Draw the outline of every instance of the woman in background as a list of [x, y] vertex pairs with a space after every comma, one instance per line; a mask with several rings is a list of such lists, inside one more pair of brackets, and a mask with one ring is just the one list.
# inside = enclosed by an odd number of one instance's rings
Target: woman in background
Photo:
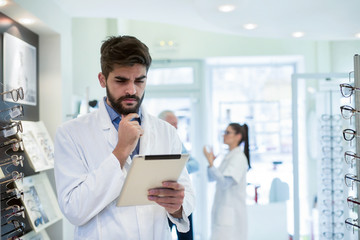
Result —
[[[229, 151], [218, 168], [213, 165], [215, 158], [213, 151], [204, 147], [203, 152], [209, 163], [208, 172], [209, 181], [216, 181], [216, 190], [212, 210], [212, 228], [211, 240], [218, 240], [222, 239], [233, 240], [247, 240], [247, 221], [246, 198], [246, 189], [247, 183], [246, 176], [248, 169], [250, 169], [249, 147], [248, 134], [248, 128], [246, 124], [242, 125], [235, 123], [230, 123], [226, 129], [224, 136], [224, 143], [229, 146]], [[244, 142], [244, 147], [239, 146]]]

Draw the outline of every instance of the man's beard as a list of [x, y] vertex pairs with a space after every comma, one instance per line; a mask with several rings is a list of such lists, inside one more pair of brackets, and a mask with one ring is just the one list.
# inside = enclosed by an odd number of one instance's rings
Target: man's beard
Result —
[[[118, 113], [122, 115], [127, 115], [130, 113], [138, 113], [139, 109], [144, 98], [144, 96], [145, 94], [142, 95], [141, 100], [138, 96], [134, 95], [127, 95], [123, 96], [118, 99], [115, 99], [114, 96], [113, 97], [106, 86], [107, 97], [113, 109]], [[134, 107], [130, 108], [124, 108], [122, 104], [122, 101], [125, 99], [129, 99], [127, 98], [132, 98], [136, 100], [137, 102], [137, 103]]]

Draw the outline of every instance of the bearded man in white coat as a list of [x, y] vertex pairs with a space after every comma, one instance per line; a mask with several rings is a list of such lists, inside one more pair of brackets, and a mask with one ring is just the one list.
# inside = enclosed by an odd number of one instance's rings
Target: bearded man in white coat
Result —
[[149, 189], [148, 199], [157, 203], [152, 205], [117, 207], [116, 202], [121, 190], [133, 156], [137, 154], [147, 155], [154, 154], [181, 154], [182, 145], [175, 129], [165, 122], [147, 113], [141, 104], [144, 97], [147, 75], [152, 60], [147, 46], [136, 38], [131, 36], [109, 37], [101, 46], [101, 72], [98, 77], [101, 86], [106, 89], [107, 96], [100, 102], [98, 110], [67, 122], [58, 128], [55, 139], [55, 179], [59, 205], [64, 215], [75, 227], [75, 239], [132, 240], [159, 240], [172, 239], [168, 223], [168, 218], [174, 223], [180, 232], [187, 232], [189, 228], [188, 216], [192, 213], [194, 206], [194, 197], [189, 176], [185, 167], [177, 182], [173, 181], [166, 181], [161, 188]]

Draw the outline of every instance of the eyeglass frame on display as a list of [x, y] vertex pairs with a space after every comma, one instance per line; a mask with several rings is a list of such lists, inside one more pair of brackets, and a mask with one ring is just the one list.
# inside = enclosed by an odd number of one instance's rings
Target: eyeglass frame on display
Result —
[[356, 200], [360, 200], [359, 199], [351, 196], [348, 196], [347, 199], [347, 204], [350, 209], [354, 210], [354, 206], [356, 205], [360, 205], [360, 202]]
[[332, 120], [336, 121], [341, 119], [341, 115], [339, 114], [329, 115], [331, 114], [322, 114], [321, 116], [321, 120], [325, 122]]
[[339, 154], [343, 151], [343, 147], [341, 146], [334, 146], [336, 147], [328, 146], [322, 146], [322, 151], [325, 155], [326, 156], [324, 157], [329, 157], [327, 156], [326, 155], [327, 154], [331, 151], [334, 151], [334, 153]]
[[[344, 154], [344, 160], [346, 163], [351, 165], [351, 168], [353, 168], [353, 163], [354, 161], [352, 160], [356, 160], [356, 159], [360, 161], [360, 156], [356, 155], [354, 152], [350, 151], [345, 151]], [[347, 156], [351, 156], [353, 158], [350, 161], [352, 162], [348, 162], [348, 160], [349, 160]]]
[[19, 166], [19, 162], [21, 167], [23, 167], [23, 165], [24, 158], [21, 154], [20, 156], [18, 155], [11, 155], [10, 157], [3, 160], [0, 160], [0, 167], [2, 167], [7, 165], [12, 164], [15, 166]]
[[20, 174], [18, 171], [14, 171], [10, 174], [6, 175], [3, 179], [5, 178], [9, 178], [11, 174], [11, 178], [6, 180], [2, 182], [0, 182], [0, 186], [1, 185], [12, 182], [19, 180], [23, 180], [24, 176], [24, 173], [20, 172]]
[[323, 157], [321, 160], [324, 165], [329, 164], [342, 164], [342, 158], [340, 157]]
[[[360, 111], [348, 105], [342, 105], [344, 106], [340, 106], [341, 114], [344, 119], [351, 119], [352, 116], [354, 116], [354, 114], [360, 114]], [[350, 113], [349, 116], [345, 114], [344, 115], [344, 111], [345, 113], [349, 112]]]
[[[324, 227], [329, 229], [330, 227], [330, 229], [335, 228], [335, 229], [338, 228], [342, 228], [344, 226], [344, 222], [335, 222], [337, 223], [333, 222], [328, 222], [324, 221], [321, 225]], [[331, 226], [328, 226], [329, 225]]]
[[[354, 182], [360, 183], [360, 181], [357, 177], [356, 175], [350, 173], [346, 173], [348, 174], [345, 174], [344, 179], [345, 184], [347, 187], [351, 187], [353, 189]], [[347, 179], [351, 180], [352, 181], [350, 186], [349, 183], [348, 185]]]
[[20, 211], [21, 207], [24, 207], [22, 206], [20, 207], [19, 205], [11, 205], [9, 206], [2, 209], [1, 208], [1, 212], [8, 212], [6, 211], [12, 210], [12, 212], [15, 212]]
[[[4, 226], [8, 224], [12, 224], [14, 225], [14, 229], [6, 233], [2, 234], [1, 233], [1, 237], [7, 236], [7, 238], [11, 235], [16, 232], [20, 232], [24, 233], [25, 227], [25, 223], [21, 222], [20, 222], [17, 220], [12, 220], [8, 222], [5, 223], [0, 226]], [[21, 231], [18, 230], [22, 229], [21, 230]]]
[[334, 195], [334, 196], [339, 198], [342, 197], [343, 197], [344, 193], [343, 189], [334, 189], [328, 188], [324, 188], [323, 187], [322, 192], [325, 196], [326, 198], [329, 195]]
[[[322, 234], [325, 238], [330, 239], [343, 239], [344, 237], [344, 233], [340, 232], [334, 233], [336, 232], [323, 232], [323, 234]], [[341, 236], [340, 238], [336, 237], [336, 235], [340, 235]], [[331, 236], [327, 236], [326, 234], [331, 234]]]
[[20, 217], [25, 218], [25, 210], [24, 206], [21, 206], [20, 210], [12, 212], [13, 213], [9, 213], [1, 216], [3, 217], [1, 218], [6, 218], [6, 221], [8, 221], [13, 217], [18, 216], [16, 217], [22, 216]]
[[11, 144], [12, 144], [12, 147], [4, 151], [6, 152], [11, 149], [15, 152], [19, 151], [19, 149], [22, 151], [26, 150], [25, 149], [23, 141], [23, 139], [20, 139], [14, 138], [2, 143], [0, 143], [0, 148], [6, 147], [7, 146]]
[[[358, 224], [354, 224], [358, 222], [357, 218], [356, 220], [351, 218], [347, 218], [346, 220], [345, 218], [345, 225], [346, 229], [350, 230], [350, 228], [348, 228], [349, 224], [352, 229], [354, 234], [355, 230], [355, 226], [359, 231], [360, 227]], [[350, 220], [354, 223], [349, 222]]]
[[[19, 89], [14, 89], [0, 93], [0, 95], [4, 95], [10, 93], [11, 93], [11, 96], [14, 102], [17, 102], [19, 99], [23, 100], [24, 98], [24, 91], [22, 87], [17, 88]], [[15, 98], [13, 92], [16, 92]]]
[[0, 133], [1, 133], [3, 137], [7, 137], [12, 136], [16, 134], [20, 131], [21, 132], [23, 132], [23, 129], [21, 121], [12, 121], [11, 123], [5, 126], [4, 127], [0, 126]]
[[341, 175], [342, 171], [343, 170], [339, 168], [323, 167], [322, 169], [322, 173], [325, 175], [330, 175], [335, 174], [337, 176]]
[[[343, 199], [339, 200], [335, 200], [337, 201], [330, 199], [323, 199], [323, 205], [329, 208], [330, 207], [337, 207], [341, 206], [342, 207], [345, 202]], [[330, 204], [329, 202], [330, 200]]]
[[[343, 132], [343, 136], [344, 140], [348, 141], [352, 141], [355, 137], [360, 137], [360, 135], [357, 135], [357, 133], [354, 129], [346, 128], [348, 129], [344, 129]], [[352, 136], [351, 138], [347, 138], [346, 135], [346, 134], [350, 134]]]
[[[347, 98], [352, 96], [354, 91], [359, 91], [360, 89], [360, 88], [357, 88], [352, 85], [353, 84], [347, 83], [344, 83], [340, 84], [340, 91], [343, 97]], [[345, 90], [346, 88], [349, 89], [351, 89], [349, 94], [346, 94]]]
[[1, 201], [9, 200], [15, 198], [15, 199], [19, 199], [23, 200], [24, 198], [24, 194], [23, 190], [19, 190], [16, 186], [15, 188], [9, 189], [4, 192], [1, 192], [1, 195], [6, 194], [10, 194], [12, 195], [2, 198], [1, 197]]
[[341, 140], [341, 136], [340, 136], [324, 135], [322, 137], [321, 135], [321, 140], [326, 143], [332, 142], [339, 143], [340, 143], [342, 139]]
[[338, 125], [321, 125], [321, 131], [326, 132], [337, 132], [341, 130], [342, 128], [342, 126]]
[[324, 178], [322, 178], [322, 181], [321, 181], [324, 186], [326, 187], [335, 186], [336, 188], [339, 187], [339, 188], [343, 186], [343, 184], [342, 179], [325, 178]]
[[332, 216], [341, 217], [344, 213], [344, 211], [342, 210], [337, 210], [333, 211], [325, 209], [322, 211], [322, 212], [323, 215], [328, 216]]
[[[12, 107], [6, 109], [0, 110], [0, 113], [7, 111], [9, 111], [8, 117], [9, 115], [11, 120], [15, 118], [24, 116], [24, 109], [22, 105], [16, 105]], [[4, 118], [5, 121], [9, 120], [6, 118]]]

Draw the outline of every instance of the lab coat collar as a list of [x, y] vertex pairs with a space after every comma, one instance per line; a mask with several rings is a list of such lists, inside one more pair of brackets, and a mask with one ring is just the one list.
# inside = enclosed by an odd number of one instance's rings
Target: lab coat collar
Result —
[[105, 137], [111, 146], [115, 148], [115, 147], [117, 143], [118, 135], [117, 137], [117, 132], [115, 128], [112, 123], [111, 119], [106, 109], [104, 101], [100, 101], [99, 105], [99, 109], [97, 113], [98, 122], [100, 122], [100, 128], [102, 129], [105, 136]]

